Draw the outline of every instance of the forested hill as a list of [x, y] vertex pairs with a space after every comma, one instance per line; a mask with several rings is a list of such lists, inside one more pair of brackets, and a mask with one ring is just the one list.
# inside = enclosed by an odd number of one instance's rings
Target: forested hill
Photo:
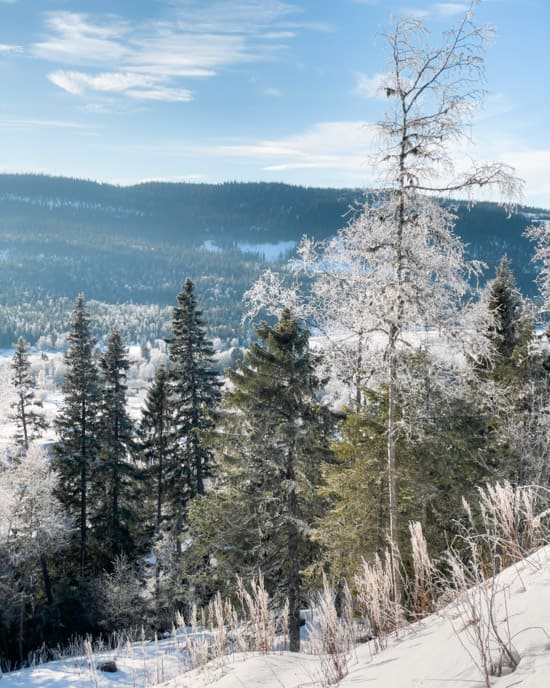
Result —
[[[200, 300], [215, 334], [225, 339], [239, 335], [242, 295], [266, 266], [263, 258], [264, 244], [282, 242], [290, 249], [304, 233], [321, 239], [341, 228], [364, 197], [360, 189], [323, 189], [298, 187], [277, 183], [226, 183], [218, 185], [182, 183], [148, 183], [123, 187], [80, 180], [39, 175], [0, 175], [0, 346], [10, 345], [19, 334], [35, 342], [41, 335], [64, 331], [71, 302], [79, 292], [100, 304], [128, 303], [170, 307], [185, 276], [195, 280]], [[496, 204], [482, 203], [470, 209], [459, 205], [457, 231], [469, 247], [470, 256], [484, 260], [489, 266], [488, 277], [504, 252], [510, 257], [521, 290], [529, 296], [534, 293], [531, 245], [521, 234], [532, 221], [550, 217], [550, 213], [524, 208], [510, 218]], [[162, 334], [166, 315], [135, 313], [122, 328], [132, 340]], [[119, 314], [105, 316], [105, 322], [119, 319]], [[103, 324], [97, 334], [105, 334]]]
[[229, 182], [217, 185], [188, 183], [147, 183], [124, 187], [66, 178], [35, 175], [0, 175], [0, 217], [4, 222], [19, 217], [42, 223], [53, 217], [61, 221], [60, 229], [70, 232], [75, 223], [92, 224], [100, 231], [120, 232], [129, 230], [143, 238], [151, 237], [172, 242], [188, 241], [199, 242], [209, 238], [224, 241], [245, 241], [260, 242], [296, 239], [306, 232], [324, 236], [336, 230], [343, 222], [342, 216], [362, 197], [359, 190], [320, 189], [299, 187], [278, 183], [241, 183]]
[[[304, 233], [318, 237], [324, 237], [334, 232], [345, 223], [347, 213], [364, 197], [360, 189], [326, 189], [292, 186], [280, 183], [247, 183], [227, 182], [222, 184], [168, 183], [153, 182], [124, 187], [68, 178], [39, 175], [0, 175], [0, 221], [4, 227], [18, 221], [21, 231], [35, 232], [55, 219], [60, 232], [70, 234], [83, 225], [96, 227], [97, 231], [115, 233], [130, 232], [141, 238], [174, 242], [188, 241], [201, 242], [208, 238], [223, 242], [243, 241], [256, 242], [297, 240]], [[491, 264], [495, 254], [503, 251], [524, 258], [522, 232], [534, 217], [541, 216], [542, 210], [522, 208], [510, 219], [495, 203], [480, 203], [469, 210], [463, 206], [458, 209], [457, 231], [466, 243], [471, 244], [475, 255], [483, 255]]]

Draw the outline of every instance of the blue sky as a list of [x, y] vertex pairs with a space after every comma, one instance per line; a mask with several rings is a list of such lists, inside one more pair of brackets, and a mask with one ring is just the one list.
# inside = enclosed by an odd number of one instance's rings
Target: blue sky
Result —
[[[374, 146], [371, 123], [380, 119], [387, 105], [376, 91], [377, 80], [388, 65], [383, 33], [390, 29], [391, 16], [412, 15], [424, 19], [435, 38], [468, 7], [463, 2], [431, 2], [427, 0], [103, 0], [0, 0], [0, 171], [61, 174], [123, 184], [153, 179], [217, 182], [271, 180], [314, 186], [369, 186], [376, 176], [368, 160]], [[497, 33], [486, 55], [487, 94], [483, 108], [476, 113], [471, 144], [456, 154], [511, 163], [526, 181], [525, 202], [550, 208], [550, 2], [546, 0], [485, 0], [475, 9], [478, 23], [491, 25]]]

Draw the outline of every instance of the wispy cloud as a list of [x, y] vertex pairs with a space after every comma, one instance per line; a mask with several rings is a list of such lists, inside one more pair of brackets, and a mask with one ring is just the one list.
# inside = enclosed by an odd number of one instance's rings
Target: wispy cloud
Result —
[[355, 72], [356, 82], [353, 92], [358, 95], [365, 97], [385, 100], [384, 85], [388, 80], [388, 75], [385, 73], [377, 73], [371, 76], [368, 75], [362, 72]]
[[458, 14], [462, 14], [466, 12], [471, 6], [467, 3], [454, 3], [437, 3], [433, 5], [434, 10], [441, 16], [446, 17], [454, 16]]
[[445, 18], [463, 14], [470, 9], [470, 4], [462, 2], [442, 2], [440, 3], [435, 3], [422, 7], [413, 8], [411, 7], [402, 7], [400, 13], [405, 16], [409, 16], [419, 19], [425, 19], [433, 15]]
[[526, 188], [529, 192], [529, 202], [533, 205], [538, 205], [550, 210], [550, 177], [547, 172], [550, 168], [550, 148], [543, 148], [536, 150], [511, 150], [502, 155], [502, 160], [514, 167], [517, 174], [526, 181]]
[[367, 181], [371, 175], [367, 163], [377, 133], [375, 127], [360, 121], [330, 121], [317, 123], [303, 132], [285, 137], [241, 143], [222, 142], [213, 144], [197, 145], [187, 142], [171, 142], [160, 144], [140, 144], [116, 147], [127, 152], [146, 152], [164, 156], [190, 158], [197, 156], [202, 158], [209, 157], [228, 160], [239, 160], [258, 165], [261, 170], [274, 172], [289, 170], [312, 169], [350, 172], [357, 173], [357, 177]]
[[160, 100], [173, 102], [182, 101], [188, 101], [192, 99], [192, 93], [187, 89], [170, 87], [159, 85], [158, 80], [153, 76], [130, 72], [122, 73], [116, 73], [110, 72], [91, 75], [82, 72], [64, 71], [60, 70], [49, 74], [48, 79], [57, 86], [74, 95], [82, 95], [88, 92], [97, 92], [123, 94], [131, 98], [149, 100]]
[[289, 41], [293, 40], [299, 30], [328, 30], [328, 26], [313, 26], [303, 20], [303, 10], [280, 0], [218, 0], [211, 2], [192, 0], [172, 0], [170, 17], [145, 20], [139, 22], [126, 20], [116, 15], [96, 15], [63, 11], [46, 13], [47, 36], [32, 46], [32, 55], [67, 68], [52, 71], [48, 76], [51, 82], [70, 93], [80, 96], [108, 92], [133, 98], [146, 98], [162, 100], [191, 100], [192, 92], [181, 79], [212, 77], [224, 68], [240, 64], [277, 59], [286, 53]]
[[264, 88], [263, 94], [269, 97], [279, 97], [282, 95], [280, 90], [278, 88], [274, 87], [269, 87], [265, 89]]
[[57, 120], [26, 119], [22, 118], [13, 119], [7, 118], [0, 118], [0, 128], [15, 129], [55, 128], [60, 129], [90, 130], [97, 129], [97, 127], [73, 121]]
[[12, 53], [23, 53], [23, 47], [19, 45], [14, 45], [4, 44], [0, 43], [0, 56]]

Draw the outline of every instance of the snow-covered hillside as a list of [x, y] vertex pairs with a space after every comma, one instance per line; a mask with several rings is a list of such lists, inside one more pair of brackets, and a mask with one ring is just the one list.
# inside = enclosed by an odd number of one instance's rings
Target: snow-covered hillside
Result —
[[[162, 686], [167, 688], [298, 688], [327, 686], [327, 665], [321, 657], [303, 654], [275, 653], [264, 655], [240, 655], [212, 661], [204, 667], [185, 673], [186, 643], [182, 634], [157, 642], [145, 642], [123, 645], [117, 650], [93, 654], [73, 657], [6, 674], [2, 678], [2, 688], [71, 688], [75, 687]], [[482, 688], [487, 685], [480, 670], [480, 657], [471, 632], [475, 619], [468, 619], [468, 605], [453, 602], [440, 612], [404, 629], [398, 638], [391, 639], [386, 649], [375, 654], [372, 642], [358, 646], [351, 660], [349, 673], [338, 685], [344, 687], [409, 688]], [[503, 572], [492, 582], [485, 583], [494, 593], [495, 630], [504, 638], [509, 637], [518, 664], [514, 673], [504, 670], [502, 676], [491, 676], [490, 685], [496, 688], [546, 688], [550, 683], [550, 545]], [[97, 671], [98, 663], [114, 659], [118, 670], [114, 674]]]

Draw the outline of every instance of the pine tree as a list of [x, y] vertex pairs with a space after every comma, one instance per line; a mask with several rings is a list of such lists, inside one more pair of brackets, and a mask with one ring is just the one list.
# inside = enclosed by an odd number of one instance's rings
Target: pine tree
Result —
[[198, 308], [192, 281], [187, 279], [177, 297], [178, 306], [174, 308], [172, 322], [173, 333], [169, 345], [170, 370], [171, 440], [171, 462], [166, 468], [166, 498], [170, 505], [178, 551], [180, 547], [179, 536], [182, 532], [188, 503], [197, 495], [205, 493], [205, 480], [213, 474], [212, 454], [203, 442], [202, 435], [212, 427], [212, 417], [220, 397], [220, 382], [212, 363], [213, 351], [211, 343], [207, 338], [202, 313]]
[[216, 570], [220, 577], [227, 579], [236, 573], [249, 579], [262, 572], [270, 591], [282, 601], [288, 597], [290, 650], [299, 650], [299, 609], [303, 599], [303, 570], [315, 560], [316, 547], [310, 536], [312, 522], [319, 515], [320, 503], [316, 491], [320, 481], [322, 461], [329, 458], [328, 437], [330, 418], [328, 412], [316, 401], [320, 384], [314, 373], [315, 358], [308, 349], [308, 333], [287, 310], [274, 327], [263, 323], [255, 328], [261, 342], [252, 344], [236, 371], [226, 371], [232, 384], [224, 399], [224, 411], [215, 439], [227, 473], [219, 488], [197, 505], [196, 514], [203, 523], [196, 531], [204, 539], [204, 520], [214, 523], [208, 532], [206, 545], [217, 563]]
[[17, 425], [15, 440], [18, 445], [28, 451], [30, 441], [40, 436], [47, 426], [43, 413], [38, 410], [42, 407], [42, 403], [36, 400], [34, 395], [33, 384], [30, 373], [30, 362], [28, 356], [28, 346], [23, 338], [19, 337], [12, 360], [12, 382], [16, 390], [17, 398], [12, 407], [14, 412], [11, 418]]
[[67, 369], [62, 388], [64, 399], [62, 408], [55, 422], [59, 438], [54, 448], [57, 457], [56, 462], [60, 480], [59, 496], [75, 522], [79, 533], [79, 566], [80, 574], [84, 573], [88, 558], [89, 504], [91, 475], [98, 451], [99, 423], [99, 406], [100, 400], [97, 368], [94, 358], [95, 339], [91, 336], [90, 325], [90, 317], [85, 307], [82, 293], [77, 298], [71, 318], [65, 362]]
[[106, 351], [99, 360], [101, 397], [99, 412], [100, 426], [98, 460], [94, 466], [92, 486], [94, 499], [94, 512], [93, 517], [94, 539], [106, 565], [110, 565], [118, 555], [133, 553], [135, 546], [132, 536], [132, 527], [136, 521], [136, 496], [138, 476], [137, 466], [130, 456], [134, 443], [132, 422], [127, 411], [127, 391], [126, 376], [129, 368], [128, 351], [124, 346], [120, 332], [116, 328], [108, 335]]

